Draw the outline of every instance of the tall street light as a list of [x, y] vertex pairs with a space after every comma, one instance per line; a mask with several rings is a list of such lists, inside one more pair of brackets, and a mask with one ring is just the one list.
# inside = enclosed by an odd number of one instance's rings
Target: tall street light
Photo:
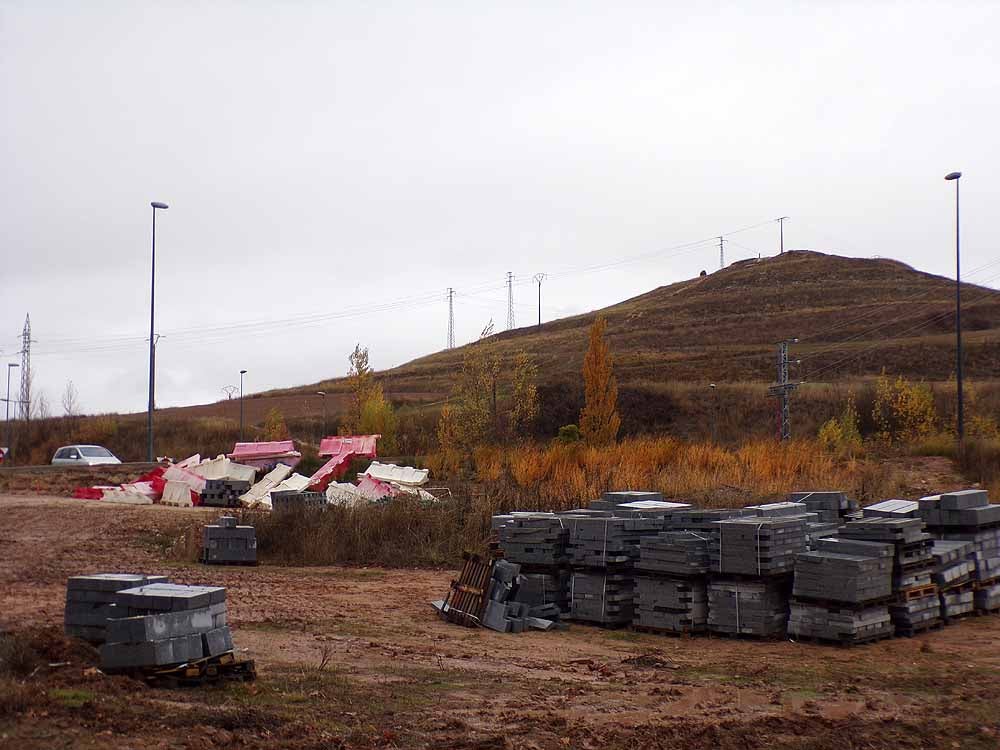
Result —
[[327, 425], [327, 410], [325, 398], [327, 393], [324, 391], [317, 391], [316, 394], [322, 398], [322, 402], [323, 420], [322, 425], [323, 435], [320, 437], [326, 437]]
[[5, 461], [9, 460], [11, 453], [11, 444], [10, 407], [10, 388], [11, 370], [20, 366], [16, 363], [8, 363], [7, 368], [7, 384], [6, 407], [5, 425], [6, 429], [6, 447], [8, 451]]
[[244, 401], [243, 378], [248, 371], [244, 369], [240, 371], [240, 442], [244, 442]]
[[149, 375], [148, 398], [147, 433], [147, 460], [151, 462], [155, 461], [154, 450], [153, 413], [154, 407], [155, 346], [154, 327], [155, 299], [155, 251], [156, 213], [157, 209], [167, 210], [168, 205], [164, 203], [155, 201], [150, 204], [152, 208], [152, 252], [151, 275], [150, 326], [149, 349]]
[[956, 171], [946, 175], [944, 179], [955, 182], [955, 244], [956, 266], [956, 352], [957, 364], [956, 368], [957, 382], [957, 435], [960, 447], [964, 438], [963, 372], [962, 367], [961, 309], [960, 262], [960, 223], [959, 184], [962, 173]]

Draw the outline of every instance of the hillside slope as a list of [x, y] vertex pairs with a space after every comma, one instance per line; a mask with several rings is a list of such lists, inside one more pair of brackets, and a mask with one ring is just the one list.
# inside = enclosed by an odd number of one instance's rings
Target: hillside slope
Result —
[[[619, 382], [624, 389], [671, 383], [767, 383], [775, 379], [776, 341], [797, 338], [790, 355], [799, 361], [791, 376], [813, 382], [840, 382], [878, 374], [881, 370], [917, 379], [946, 380], [954, 374], [954, 281], [919, 271], [889, 259], [858, 259], [807, 251], [792, 251], [776, 257], [739, 262], [707, 276], [671, 284], [597, 311], [495, 335], [502, 350], [524, 350], [535, 356], [543, 385], [578, 382], [590, 324], [597, 314], [605, 314]], [[963, 321], [966, 373], [972, 379], [1000, 379], [1000, 291], [963, 283]], [[423, 403], [446, 398], [466, 346], [434, 353], [379, 373], [393, 400]], [[320, 387], [332, 395], [345, 390], [346, 381], [341, 378], [254, 395], [254, 412], [263, 411], [265, 401], [280, 405], [288, 416], [315, 412], [319, 405], [313, 393]], [[203, 414], [213, 409], [205, 406], [190, 408]]]

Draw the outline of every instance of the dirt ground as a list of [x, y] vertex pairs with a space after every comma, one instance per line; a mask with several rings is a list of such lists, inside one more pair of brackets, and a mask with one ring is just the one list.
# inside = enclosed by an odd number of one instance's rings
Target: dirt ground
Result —
[[[176, 560], [171, 546], [180, 529], [218, 514], [210, 510], [120, 506], [50, 497], [0, 495], [0, 624], [7, 642], [26, 643], [31, 651], [16, 672], [6, 663], [0, 675], [0, 748], [440, 748], [956, 748], [997, 748], [1000, 738], [1000, 617], [974, 617], [912, 639], [897, 639], [851, 649], [806, 644], [705, 638], [671, 638], [573, 625], [568, 631], [506, 635], [445, 624], [427, 603], [443, 596], [454, 571], [262, 567], [236, 568], [207, 567]], [[66, 578], [70, 575], [105, 571], [138, 571], [168, 574], [177, 582], [225, 585], [236, 645], [258, 664], [258, 682], [197, 689], [149, 689], [134, 680], [100, 674], [94, 649], [60, 634]]]

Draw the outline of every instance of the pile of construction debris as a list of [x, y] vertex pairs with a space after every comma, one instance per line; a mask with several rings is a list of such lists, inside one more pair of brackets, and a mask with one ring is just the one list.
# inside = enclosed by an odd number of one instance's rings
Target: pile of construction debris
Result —
[[161, 464], [132, 482], [114, 486], [82, 487], [74, 491], [74, 497], [118, 503], [145, 505], [156, 503], [181, 507], [207, 506], [211, 507], [298, 510], [331, 504], [352, 505], [382, 502], [403, 495], [412, 495], [426, 501], [435, 501], [435, 497], [421, 487], [428, 481], [428, 470], [373, 462], [358, 476], [358, 484], [337, 481], [346, 475], [353, 459], [375, 459], [378, 435], [328, 437], [321, 440], [319, 455], [328, 460], [309, 477], [293, 471], [302, 458], [291, 440], [260, 443], [236, 443], [231, 453], [204, 460], [197, 454], [178, 462], [161, 458]]
[[[499, 555], [519, 566], [517, 575], [543, 598], [536, 600], [559, 608], [561, 619], [610, 627], [629, 625], [643, 631], [691, 634], [704, 632], [734, 636], [782, 637], [846, 644], [865, 643], [894, 635], [911, 636], [975, 612], [1000, 611], [1000, 505], [991, 505], [983, 490], [965, 490], [911, 501], [891, 500], [863, 508], [840, 492], [797, 492], [785, 502], [731, 509], [704, 509], [664, 501], [658, 493], [610, 492], [587, 508], [558, 513], [513, 513], [493, 517]], [[484, 624], [477, 615], [470, 624]]]

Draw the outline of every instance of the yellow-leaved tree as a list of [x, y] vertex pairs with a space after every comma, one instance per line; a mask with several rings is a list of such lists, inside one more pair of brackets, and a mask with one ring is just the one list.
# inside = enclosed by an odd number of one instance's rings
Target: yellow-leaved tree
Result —
[[605, 337], [608, 321], [602, 316], [598, 316], [590, 328], [589, 346], [584, 359], [583, 372], [585, 391], [585, 404], [580, 416], [580, 432], [585, 441], [592, 445], [605, 445], [615, 441], [620, 427], [620, 418], [617, 411], [617, 384], [613, 372], [613, 359]]

